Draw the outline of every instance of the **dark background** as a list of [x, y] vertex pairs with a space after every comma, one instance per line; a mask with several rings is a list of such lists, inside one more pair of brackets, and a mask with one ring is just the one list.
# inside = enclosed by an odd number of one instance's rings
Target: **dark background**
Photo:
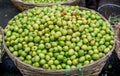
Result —
[[[120, 5], [120, 0], [104, 0], [104, 3], [103, 0], [99, 1], [101, 0], [97, 1], [99, 0], [86, 0], [87, 1], [82, 3], [86, 3], [81, 5], [84, 6], [85, 6], [85, 7], [93, 9], [99, 12], [107, 18], [111, 15], [111, 12], [115, 14], [113, 15], [119, 15], [120, 13], [120, 8], [111, 6], [107, 6], [98, 10], [98, 6], [99, 7], [107, 3], [112, 3], [116, 5], [116, 4], [119, 5]], [[11, 2], [10, 0], [0, 0], [0, 27], [1, 25], [4, 29], [10, 19], [14, 17], [16, 15], [21, 12], [21, 11], [16, 8]], [[116, 51], [114, 51], [108, 60], [107, 60], [105, 65], [99, 76], [120, 76], [120, 61], [117, 56], [115, 52]], [[8, 56], [9, 55], [5, 54], [2, 59], [2, 63], [0, 63], [0, 76], [22, 76], [18, 69], [15, 66], [11, 60]], [[108, 14], [105, 14], [105, 12], [106, 10]], [[82, 0], [84, 1], [86, 1], [84, 0]], [[112, 7], [112, 9], [110, 8]], [[114, 12], [113, 10], [114, 8]]]

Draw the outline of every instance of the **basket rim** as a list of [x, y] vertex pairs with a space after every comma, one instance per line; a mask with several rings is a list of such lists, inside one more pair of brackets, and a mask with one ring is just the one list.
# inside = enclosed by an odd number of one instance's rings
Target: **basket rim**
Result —
[[21, 0], [10, 0], [13, 2], [18, 2], [25, 5], [29, 5], [42, 6], [40, 5], [44, 6], [48, 5], [49, 6], [54, 5], [58, 5], [70, 3], [77, 1], [78, 0], [69, 0], [65, 2], [53, 3], [36, 3], [24, 2]]
[[[34, 70], [40, 70], [40, 71], [44, 71], [44, 73], [53, 73], [53, 72], [56, 72], [58, 74], [59, 73], [65, 72], [65, 69], [62, 69], [62, 70], [49, 70], [49, 69], [44, 69], [40, 67], [35, 67], [31, 65], [24, 62], [23, 62], [20, 60], [17, 57], [12, 54], [7, 47], [6, 48], [5, 41], [3, 41], [4, 44], [3, 43], [5, 50], [8, 50], [4, 52], [7, 52], [7, 53], [13, 61], [15, 65], [18, 65], [15, 63], [16, 61], [21, 63], [24, 64], [24, 65], [34, 69]], [[95, 64], [104, 59], [109, 58], [110, 55], [111, 55], [111, 53], [112, 53], [115, 47], [115, 45], [113, 45], [113, 48], [103, 57], [98, 60], [97, 60], [90, 64], [84, 66], [81, 66], [82, 69], [90, 66]], [[77, 67], [76, 68], [70, 69], [72, 71], [72, 70], [76, 70], [77, 69]], [[10, 55], [12, 55], [10, 56]], [[11, 56], [13, 56], [11, 57]], [[14, 57], [12, 58], [12, 57]]]
[[[6, 45], [5, 41], [3, 39], [4, 49], [5, 47], [5, 52], [7, 52], [7, 53], [13, 61], [15, 65], [17, 65], [16, 62], [19, 62], [25, 65], [26, 66], [27, 66], [35, 70], [38, 70], [44, 72], [42, 73], [47, 73], [52, 74], [50, 73], [55, 73], [60, 74], [58, 73], [62, 74], [60, 73], [64, 74], [65, 73], [65, 69], [61, 70], [54, 70], [44, 69], [40, 67], [38, 67], [38, 68], [31, 65], [23, 62], [20, 60], [10, 52]], [[98, 60], [97, 60], [90, 64], [83, 66], [80, 67], [83, 69], [87, 67], [89, 67], [97, 63], [102, 60], [107, 60], [108, 57], [109, 59], [109, 57], [115, 48], [115, 44], [114, 42], [114, 45], [113, 45], [111, 50], [103, 57]], [[104, 21], [109, 21], [99, 13], [96, 11], [92, 9], [89, 9], [84, 7], [80, 7], [80, 10], [91, 10], [96, 12]], [[70, 68], [71, 71], [76, 70], [78, 70], [76, 68], [78, 67], [71, 69]], [[32, 9], [27, 10], [20, 13], [22, 13], [26, 12], [30, 10]], [[14, 19], [13, 17], [10, 21]], [[40, 8], [42, 7], [37, 7]], [[64, 6], [66, 6], [65, 4]], [[113, 40], [115, 41], [115, 39]], [[63, 5], [62, 4], [62, 6], [63, 6]], [[113, 30], [112, 29], [112, 31], [113, 31]]]
[[2, 46], [1, 50], [0, 57], [4, 57], [3, 56], [5, 52], [4, 49], [3, 45], [4, 47], [4, 42], [3, 44], [4, 40], [4, 36], [3, 29], [0, 25], [0, 35], [2, 35], [2, 40], [1, 44]]

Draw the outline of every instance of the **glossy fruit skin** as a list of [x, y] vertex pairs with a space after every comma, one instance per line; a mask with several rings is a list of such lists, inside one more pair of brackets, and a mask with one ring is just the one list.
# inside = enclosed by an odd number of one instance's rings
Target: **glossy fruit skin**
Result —
[[[50, 7], [40, 8], [38, 7], [34, 8], [24, 13], [21, 13], [16, 16], [15, 16], [13, 20], [9, 21], [8, 25], [4, 31], [5, 31], [5, 38], [6, 44], [11, 53], [22, 61], [26, 63], [36, 67], [40, 67], [46, 69], [54, 70], [67, 69], [74, 68], [78, 66], [82, 66], [90, 64], [95, 61], [103, 57], [104, 56], [111, 50], [114, 43], [114, 33], [110, 30], [110, 26], [108, 22], [104, 21], [101, 17], [94, 12], [92, 11], [83, 10], [83, 11], [78, 9], [81, 9], [77, 6], [54, 6]], [[99, 20], [96, 16], [96, 15], [100, 17]]]

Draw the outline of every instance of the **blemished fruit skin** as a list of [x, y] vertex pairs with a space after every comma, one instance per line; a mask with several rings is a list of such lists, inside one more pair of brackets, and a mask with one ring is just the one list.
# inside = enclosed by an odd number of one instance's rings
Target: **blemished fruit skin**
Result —
[[36, 7], [25, 12], [21, 13], [20, 13], [14, 17], [15, 18], [9, 21], [7, 26], [4, 31], [5, 35], [5, 41], [8, 48], [13, 55], [17, 57], [22, 61], [35, 67], [53, 70], [57, 70], [74, 68], [78, 66], [84, 66], [90, 64], [106, 55], [112, 48], [112, 47], [114, 43], [114, 34], [112, 30], [111, 32], [110, 24], [106, 21], [101, 18], [95, 11], [91, 10], [83, 10], [78, 6], [64, 6], [58, 5], [60, 6], [55, 6], [42, 8]]

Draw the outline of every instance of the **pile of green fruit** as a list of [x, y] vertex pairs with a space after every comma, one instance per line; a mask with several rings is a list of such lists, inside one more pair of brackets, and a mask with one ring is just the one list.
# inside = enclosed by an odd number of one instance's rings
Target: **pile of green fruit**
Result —
[[67, 0], [22, 0], [23, 2], [36, 3], [59, 3], [69, 1]]
[[114, 42], [114, 33], [111, 31], [109, 23], [101, 18], [95, 11], [89, 10], [81, 10], [81, 8], [77, 6], [51, 6], [53, 7], [48, 7], [42, 8], [36, 7], [23, 13], [21, 13], [14, 17], [14, 19], [10, 21], [9, 22], [5, 30], [4, 29], [5, 34], [5, 38], [6, 44], [11, 53], [15, 56], [16, 56], [22, 61], [26, 63], [36, 67], [40, 67], [45, 69], [56, 70], [74, 68], [78, 66], [82, 66], [90, 64], [104, 56], [112, 49]]

